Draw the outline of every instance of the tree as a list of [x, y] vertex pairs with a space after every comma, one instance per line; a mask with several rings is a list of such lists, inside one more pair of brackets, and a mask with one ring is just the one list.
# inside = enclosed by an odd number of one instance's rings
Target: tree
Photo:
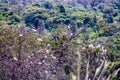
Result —
[[76, 34], [77, 30], [77, 23], [75, 21], [71, 21], [71, 28], [70, 28], [72, 33], [75, 34]]
[[90, 21], [91, 20], [90, 17], [86, 17], [83, 22], [83, 24], [88, 24]]
[[44, 20], [39, 20], [37, 28], [39, 34], [44, 34], [45, 28]]
[[65, 7], [62, 5], [59, 6], [60, 12], [61, 13], [65, 13]]
[[52, 9], [53, 7], [52, 3], [50, 2], [46, 2], [42, 4], [44, 8], [48, 9]]
[[109, 23], [113, 23], [114, 21], [112, 16], [111, 16], [107, 18], [107, 22]]

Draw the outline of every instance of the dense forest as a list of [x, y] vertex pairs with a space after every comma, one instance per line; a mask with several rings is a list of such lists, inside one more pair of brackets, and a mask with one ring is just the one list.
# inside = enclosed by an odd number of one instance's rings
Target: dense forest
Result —
[[120, 0], [0, 0], [0, 80], [120, 80]]

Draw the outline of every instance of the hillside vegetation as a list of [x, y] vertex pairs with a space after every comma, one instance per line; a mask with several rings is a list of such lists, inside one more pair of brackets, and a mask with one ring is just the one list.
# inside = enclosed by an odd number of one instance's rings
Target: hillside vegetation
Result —
[[5, 0], [0, 0], [0, 80], [120, 80], [120, 0], [50, 0], [52, 1], [46, 0]]

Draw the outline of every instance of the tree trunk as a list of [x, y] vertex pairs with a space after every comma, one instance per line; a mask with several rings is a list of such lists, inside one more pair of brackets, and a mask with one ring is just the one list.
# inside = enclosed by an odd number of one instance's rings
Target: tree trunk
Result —
[[80, 75], [81, 63], [80, 64], [81, 60], [81, 56], [78, 50], [77, 55], [78, 55], [77, 66], [77, 80], [80, 80]]
[[86, 73], [85, 80], [88, 80], [89, 76], [89, 56], [88, 59], [86, 69]]

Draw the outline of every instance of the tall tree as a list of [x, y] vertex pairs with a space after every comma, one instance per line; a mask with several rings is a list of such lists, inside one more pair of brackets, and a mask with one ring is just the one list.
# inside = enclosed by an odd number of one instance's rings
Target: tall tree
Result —
[[44, 34], [45, 28], [44, 20], [40, 20], [38, 21], [38, 25], [37, 29], [39, 34]]

